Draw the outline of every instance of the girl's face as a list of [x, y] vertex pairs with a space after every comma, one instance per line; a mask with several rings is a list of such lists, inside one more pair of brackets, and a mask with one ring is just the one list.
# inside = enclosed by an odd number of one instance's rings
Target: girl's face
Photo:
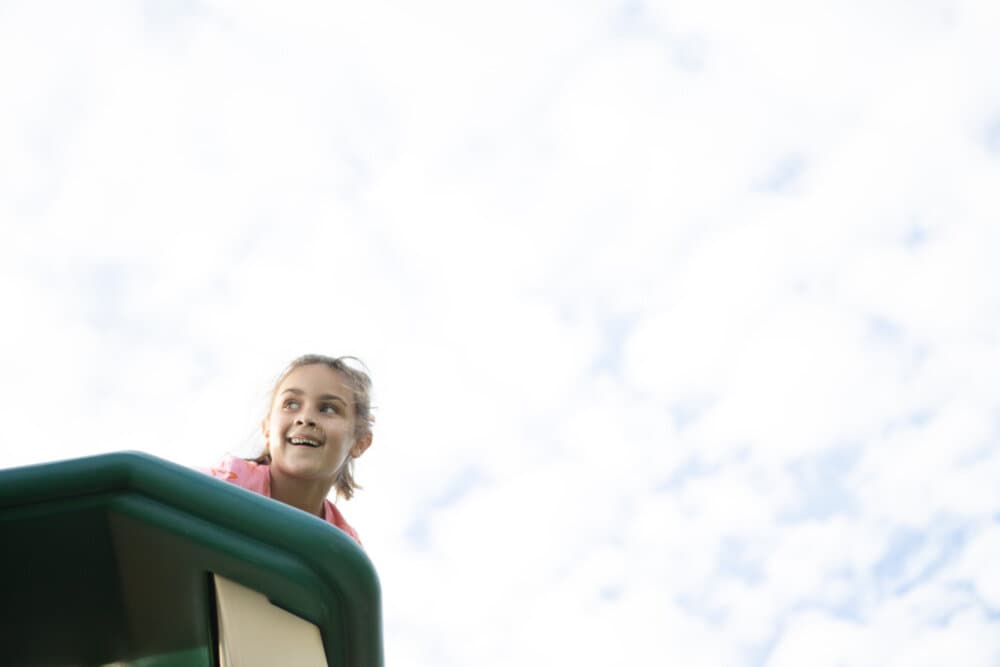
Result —
[[285, 476], [305, 481], [333, 483], [339, 470], [349, 456], [359, 457], [370, 443], [370, 438], [358, 441], [354, 438], [355, 421], [353, 392], [344, 382], [340, 374], [324, 364], [311, 364], [293, 369], [277, 387], [268, 417], [263, 421], [262, 426], [272, 459], [272, 471]]

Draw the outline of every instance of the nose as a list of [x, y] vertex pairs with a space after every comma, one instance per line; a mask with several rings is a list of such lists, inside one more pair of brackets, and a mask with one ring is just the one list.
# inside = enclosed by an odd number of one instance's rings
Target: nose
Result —
[[301, 425], [316, 426], [316, 421], [311, 412], [303, 412], [296, 417], [295, 422], [297, 425]]

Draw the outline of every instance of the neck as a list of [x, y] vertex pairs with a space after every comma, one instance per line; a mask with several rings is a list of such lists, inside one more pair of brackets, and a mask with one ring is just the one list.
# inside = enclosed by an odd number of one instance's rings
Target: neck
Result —
[[318, 517], [325, 518], [324, 501], [333, 485], [327, 482], [287, 478], [275, 470], [273, 465], [270, 469], [270, 489], [272, 498]]

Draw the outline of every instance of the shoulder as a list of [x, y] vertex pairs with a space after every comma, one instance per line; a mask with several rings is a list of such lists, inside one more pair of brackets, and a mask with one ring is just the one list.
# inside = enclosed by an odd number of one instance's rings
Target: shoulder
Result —
[[328, 499], [324, 501], [325, 505], [325, 517], [326, 521], [332, 524], [347, 534], [360, 546], [362, 546], [358, 533], [347, 522], [340, 510]]
[[214, 477], [225, 480], [247, 489], [260, 493], [264, 493], [269, 479], [269, 473], [268, 466], [259, 464], [236, 457], [228, 455], [217, 465], [206, 471]]

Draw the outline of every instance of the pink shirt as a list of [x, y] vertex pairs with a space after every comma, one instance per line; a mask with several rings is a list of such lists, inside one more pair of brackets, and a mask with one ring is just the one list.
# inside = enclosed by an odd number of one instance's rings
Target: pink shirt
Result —
[[[211, 468], [207, 472], [216, 478], [223, 479], [243, 488], [267, 497], [271, 498], [269, 466], [231, 456], [227, 456], [218, 466]], [[361, 546], [361, 543], [357, 533], [347, 522], [333, 503], [325, 498], [324, 503], [324, 517], [326, 521], [348, 534]]]

